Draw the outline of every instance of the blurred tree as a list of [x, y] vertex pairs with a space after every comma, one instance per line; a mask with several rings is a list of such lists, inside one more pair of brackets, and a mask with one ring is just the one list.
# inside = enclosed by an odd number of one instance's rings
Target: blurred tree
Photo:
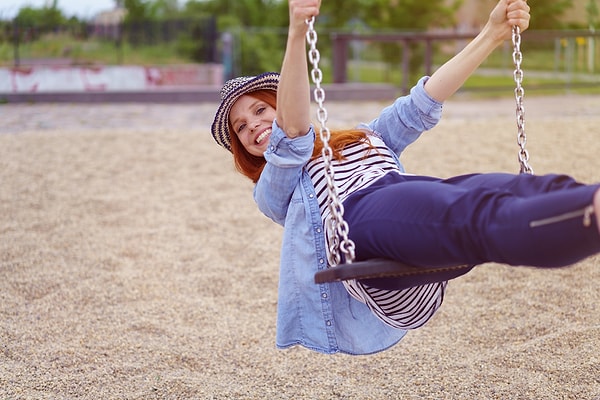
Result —
[[124, 7], [127, 11], [125, 19], [125, 23], [140, 22], [148, 19], [151, 17], [150, 12], [150, 8], [148, 3], [142, 0], [124, 0], [123, 3]]
[[351, 20], [359, 19], [363, 21], [372, 29], [419, 30], [435, 27], [445, 27], [453, 24], [455, 14], [463, 0], [454, 0], [450, 2], [443, 0], [330, 0], [322, 2], [322, 12], [327, 18], [327, 26], [334, 28], [343, 28]]
[[561, 18], [567, 10], [573, 6], [573, 0], [527, 0], [531, 8], [531, 18], [529, 30], [553, 30], [565, 28], [565, 24], [561, 21]]
[[587, 5], [586, 6], [587, 17], [588, 25], [589, 29], [593, 30], [595, 29], [598, 22], [599, 12], [598, 6], [596, 0], [589, 0]]
[[254, 74], [270, 70], [279, 70], [285, 44], [286, 30], [288, 20], [287, 1], [275, 0], [190, 0], [185, 4], [183, 12], [186, 16], [217, 16], [217, 27], [219, 32], [230, 32], [235, 39], [234, 47], [236, 48], [236, 74]]
[[149, 2], [142, 0], [123, 0], [124, 7], [127, 11], [124, 21], [124, 34], [128, 39], [128, 40], [134, 47], [139, 45], [144, 42], [151, 43], [155, 37], [151, 22], [152, 18]]
[[236, 18], [239, 24], [245, 27], [276, 27], [287, 26], [287, 1], [275, 0], [189, 0], [185, 5], [185, 12], [192, 12], [218, 16], [218, 19], [230, 20], [232, 16]]
[[149, 3], [149, 14], [152, 18], [159, 19], [164, 19], [175, 18], [180, 15], [180, 11], [179, 7], [178, 0], [155, 0]]
[[24, 26], [38, 27], [46, 29], [55, 28], [65, 23], [66, 19], [65, 17], [57, 6], [57, 0], [54, 0], [50, 6], [45, 6], [41, 8], [35, 8], [30, 6], [22, 7], [15, 18], [19, 25]]

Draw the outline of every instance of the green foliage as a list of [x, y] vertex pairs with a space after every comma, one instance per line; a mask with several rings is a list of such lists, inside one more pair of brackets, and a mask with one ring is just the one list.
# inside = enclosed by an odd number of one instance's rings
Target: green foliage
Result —
[[125, 23], [132, 23], [139, 22], [147, 20], [151, 18], [150, 8], [147, 2], [143, 0], [124, 0], [124, 6], [127, 11], [125, 19]]
[[597, 26], [598, 20], [599, 15], [600, 17], [600, 12], [598, 8], [597, 1], [595, 0], [588, 0], [588, 2], [586, 5], [587, 19], [588, 23], [588, 27], [594, 28]]
[[373, 30], [421, 30], [434, 27], [445, 27], [454, 23], [454, 15], [463, 0], [454, 0], [450, 2], [445, 0], [329, 0], [322, 3], [320, 19], [327, 28], [342, 29], [346, 28], [355, 21], [360, 21]]
[[123, 0], [122, 3], [127, 12], [125, 20], [127, 22], [137, 22], [149, 20], [160, 20], [176, 18], [182, 15], [177, 0]]
[[240, 38], [243, 50], [241, 54], [241, 62], [243, 66], [243, 74], [254, 75], [267, 71], [279, 71], [281, 67], [281, 63], [285, 46], [285, 40], [282, 40], [283, 37], [272, 32], [256, 32], [248, 34], [240, 35]]
[[454, 23], [454, 14], [458, 8], [458, 1], [453, 1], [450, 5], [446, 5], [447, 1], [443, 0], [430, 0], [426, 1], [418, 0], [413, 0], [395, 1], [396, 5], [390, 8], [390, 0], [378, 0], [370, 3], [370, 6], [365, 8], [365, 20], [371, 28], [381, 29], [422, 30], [435, 27], [438, 28], [450, 26]]
[[527, 0], [531, 8], [531, 18], [529, 30], [542, 30], [561, 29], [565, 28], [564, 24], [561, 22], [561, 18], [567, 10], [573, 6], [573, 0]]
[[[287, 1], [273, 0], [191, 0], [186, 3], [185, 10], [193, 10], [203, 12], [212, 15], [217, 15], [219, 18], [229, 16], [235, 16], [244, 27], [261, 27], [265, 26], [272, 27], [278, 27], [287, 24]], [[281, 19], [285, 16], [285, 20]]]
[[157, 19], [168, 19], [175, 18], [180, 16], [180, 12], [178, 2], [177, 0], [155, 0], [149, 4], [149, 12], [152, 18]]
[[222, 33], [230, 32], [235, 40], [236, 56], [236, 73], [249, 75], [271, 70], [279, 70], [285, 45], [285, 36], [288, 20], [287, 1], [273, 0], [191, 0], [186, 3], [183, 12], [187, 15], [216, 15], [218, 31]]
[[66, 19], [60, 10], [56, 6], [56, 0], [55, 0], [53, 6], [49, 7], [35, 8], [29, 6], [21, 8], [14, 20], [21, 26], [26, 27], [31, 27], [52, 28], [57, 27], [66, 23]]
[[177, 39], [176, 44], [177, 53], [181, 56], [200, 63], [207, 62], [212, 62], [214, 57], [214, 50], [215, 42], [217, 38], [213, 37], [214, 27], [214, 19], [207, 17], [194, 17], [182, 21], [186, 22], [187, 28], [184, 33], [181, 33]]
[[[62, 34], [48, 34], [41, 36], [38, 40], [21, 44], [19, 48], [21, 59], [59, 58], [68, 57], [74, 65], [112, 65], [119, 64], [142, 65], [158, 65], [181, 64], [190, 63], [189, 59], [178, 54], [175, 47], [167, 43], [162, 43], [133, 47], [127, 43], [123, 43], [120, 49], [116, 48], [114, 42], [96, 39], [90, 39], [83, 41], [75, 38], [71, 35], [60, 33]], [[14, 48], [11, 43], [0, 43], [0, 64], [5, 66], [12, 65]]]

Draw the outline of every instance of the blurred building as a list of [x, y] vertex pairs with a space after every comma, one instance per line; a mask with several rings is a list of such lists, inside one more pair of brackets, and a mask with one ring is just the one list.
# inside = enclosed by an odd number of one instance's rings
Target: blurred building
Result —
[[116, 8], [98, 13], [93, 19], [91, 23], [93, 26], [92, 31], [95, 36], [117, 38], [119, 34], [120, 24], [124, 21], [127, 11], [124, 7], [116, 7]]
[[118, 7], [114, 9], [101, 12], [96, 15], [93, 20], [95, 24], [104, 25], [119, 24], [124, 20], [127, 10], [121, 7]]
[[[462, 5], [457, 15], [457, 21], [458, 29], [462, 31], [479, 30], [487, 20], [491, 9], [497, 4], [497, 0], [464, 0]], [[586, 7], [589, 0], [574, 0], [572, 8], [565, 13], [564, 20], [565, 23], [575, 23], [586, 26], [587, 22], [587, 16]]]

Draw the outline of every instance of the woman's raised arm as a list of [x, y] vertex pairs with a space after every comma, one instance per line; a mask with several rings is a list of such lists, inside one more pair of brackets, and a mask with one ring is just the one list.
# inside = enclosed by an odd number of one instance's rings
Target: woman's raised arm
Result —
[[487, 23], [479, 34], [461, 51], [438, 69], [426, 83], [425, 90], [435, 99], [442, 102], [455, 93], [495, 48], [511, 37], [513, 25], [518, 25], [523, 32], [529, 25], [529, 7], [525, 0], [500, 0], [491, 13]]
[[277, 100], [277, 122], [289, 138], [294, 138], [306, 134], [309, 130], [311, 121], [310, 116], [310, 84], [308, 78], [308, 72], [306, 42], [307, 25], [305, 21], [313, 16], [317, 16], [319, 12], [320, 0], [289, 0], [289, 15], [290, 19], [286, 49], [282, 65]]

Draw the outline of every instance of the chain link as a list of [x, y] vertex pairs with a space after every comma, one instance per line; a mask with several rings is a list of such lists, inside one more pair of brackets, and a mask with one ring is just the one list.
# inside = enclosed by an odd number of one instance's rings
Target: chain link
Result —
[[[343, 216], [344, 212], [344, 208], [339, 198], [338, 190], [335, 184], [333, 167], [332, 163], [333, 157], [333, 151], [329, 143], [331, 135], [329, 128], [326, 125], [328, 118], [328, 114], [324, 104], [325, 98], [325, 90], [321, 87], [322, 79], [322, 72], [319, 66], [320, 54], [317, 48], [317, 43], [318, 37], [314, 27], [315, 16], [306, 21], [308, 28], [306, 35], [307, 41], [310, 47], [308, 53], [309, 62], [312, 64], [311, 77], [312, 81], [315, 86], [313, 94], [315, 100], [318, 105], [317, 115], [317, 119], [320, 125], [319, 135], [323, 144], [322, 157], [324, 164], [331, 218], [327, 228], [330, 233], [330, 254], [335, 266], [343, 262], [348, 263], [352, 263], [355, 258], [355, 245], [353, 241], [348, 238], [349, 230], [348, 225]], [[342, 261], [342, 254], [345, 256]]]
[[520, 147], [518, 157], [520, 165], [520, 173], [534, 174], [532, 167], [529, 164], [529, 154], [525, 147], [527, 140], [525, 130], [524, 105], [523, 106], [524, 90], [522, 86], [523, 78], [523, 70], [521, 69], [522, 53], [520, 48], [521, 42], [521, 37], [520, 28], [515, 25], [512, 32], [513, 52], [513, 62], [515, 67], [514, 74], [514, 80], [516, 85], [515, 89], [516, 111], [516, 118], [518, 135], [517, 136], [517, 143]]

